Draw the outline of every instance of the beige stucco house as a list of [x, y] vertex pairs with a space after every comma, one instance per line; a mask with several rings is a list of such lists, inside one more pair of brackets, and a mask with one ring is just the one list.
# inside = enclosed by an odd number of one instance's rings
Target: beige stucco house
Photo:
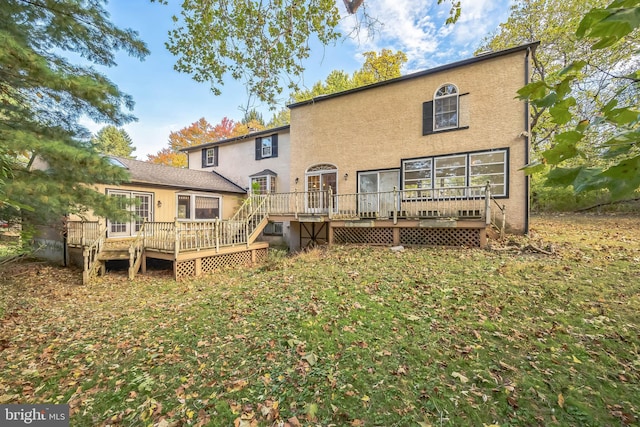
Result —
[[532, 43], [510, 49], [478, 55], [468, 59], [386, 81], [289, 105], [291, 116], [291, 125], [187, 149], [190, 169], [214, 170], [244, 188], [259, 180], [258, 193], [275, 193], [269, 207], [269, 222], [286, 224], [284, 236], [291, 250], [301, 249], [310, 243], [352, 242], [359, 243], [456, 244], [468, 238], [482, 245], [486, 238], [486, 225], [495, 222], [511, 233], [527, 233], [529, 225], [529, 181], [521, 169], [529, 162], [529, 105], [515, 98], [518, 90], [529, 82], [531, 53], [539, 43]]
[[[529, 106], [516, 98], [516, 91], [529, 82], [529, 64], [531, 52], [538, 45], [534, 43], [507, 50], [480, 55], [469, 59], [376, 84], [291, 105], [291, 181], [303, 181], [305, 189], [330, 186], [335, 194], [394, 190], [431, 190], [446, 194], [448, 187], [474, 186], [490, 182], [493, 197], [507, 208], [507, 228], [514, 233], [527, 233], [529, 210], [528, 179], [520, 169], [529, 162]], [[459, 196], [458, 192], [450, 191], [450, 197]], [[418, 191], [405, 196], [420, 196]]]

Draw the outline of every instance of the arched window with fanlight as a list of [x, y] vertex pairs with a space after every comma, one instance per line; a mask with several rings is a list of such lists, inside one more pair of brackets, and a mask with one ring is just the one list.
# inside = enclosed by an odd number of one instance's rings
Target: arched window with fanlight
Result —
[[441, 86], [435, 93], [434, 97], [433, 120], [433, 131], [457, 128], [458, 126], [459, 110], [459, 95], [458, 88], [453, 84], [448, 83]]

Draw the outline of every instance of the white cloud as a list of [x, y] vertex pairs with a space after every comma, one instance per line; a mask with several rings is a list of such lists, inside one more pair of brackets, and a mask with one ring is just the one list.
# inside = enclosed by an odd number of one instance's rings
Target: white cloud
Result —
[[[461, 0], [462, 12], [459, 21], [453, 25], [446, 25], [445, 21], [449, 14], [449, 2], [438, 5], [436, 0], [419, 0], [409, 1], [387, 0], [365, 0], [366, 12], [381, 23], [373, 38], [366, 38], [366, 29], [361, 27], [359, 34], [360, 38], [353, 41], [359, 54], [366, 51], [379, 51], [384, 48], [404, 51], [408, 55], [407, 72], [420, 70], [469, 57], [487, 34], [495, 29], [508, 15], [508, 7], [514, 0]], [[357, 16], [344, 17], [341, 24], [341, 29], [344, 34], [349, 34], [362, 17], [360, 12]], [[338, 7], [344, 12], [343, 0], [337, 0]]]

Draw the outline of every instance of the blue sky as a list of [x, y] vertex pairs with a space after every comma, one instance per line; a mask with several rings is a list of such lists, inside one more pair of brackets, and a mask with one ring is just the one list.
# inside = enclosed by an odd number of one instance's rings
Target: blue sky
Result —
[[[244, 114], [239, 107], [247, 103], [247, 93], [242, 85], [228, 77], [221, 96], [211, 94], [209, 85], [193, 81], [190, 76], [173, 71], [175, 59], [164, 47], [168, 31], [173, 28], [172, 15], [179, 14], [180, 1], [169, 0], [170, 5], [164, 6], [144, 0], [110, 0], [107, 6], [112, 21], [120, 27], [135, 29], [152, 53], [142, 61], [128, 57], [124, 52], [117, 55], [117, 66], [100, 70], [124, 92], [132, 96], [135, 102], [134, 114], [139, 120], [124, 126], [136, 148], [134, 155], [141, 160], [167, 146], [169, 133], [180, 129], [204, 117], [212, 124], [218, 124], [225, 116], [238, 122]], [[462, 16], [455, 25], [446, 26], [444, 22], [449, 12], [449, 3], [438, 6], [436, 0], [365, 0], [368, 13], [381, 21], [383, 25], [371, 39], [362, 30], [357, 38], [345, 38], [328, 48], [312, 42], [312, 55], [305, 63], [307, 70], [299, 84], [303, 87], [310, 87], [318, 81], [324, 80], [332, 70], [342, 70], [351, 73], [362, 66], [362, 52], [380, 50], [384, 48], [404, 51], [409, 59], [402, 74], [426, 69], [472, 56], [483, 37], [496, 29], [508, 16], [511, 0], [462, 0]], [[352, 32], [356, 17], [344, 16], [341, 23], [341, 32], [346, 35]], [[268, 122], [272, 114], [265, 105], [254, 105]], [[94, 133], [105, 124], [82, 122]], [[344, 13], [344, 0], [335, 0], [339, 10]], [[282, 107], [286, 104], [287, 94], [282, 95]]]

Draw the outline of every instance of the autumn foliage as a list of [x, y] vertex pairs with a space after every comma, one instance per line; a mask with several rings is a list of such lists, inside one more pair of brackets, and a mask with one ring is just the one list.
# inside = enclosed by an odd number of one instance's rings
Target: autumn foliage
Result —
[[203, 117], [190, 125], [177, 131], [169, 133], [169, 146], [162, 149], [155, 154], [151, 154], [147, 155], [147, 161], [153, 163], [176, 167], [187, 168], [187, 158], [186, 154], [180, 151], [181, 149], [205, 144], [232, 137], [246, 134], [255, 129], [261, 129], [265, 128], [258, 121], [252, 121], [247, 124], [235, 121], [226, 117], [223, 118], [219, 124], [212, 125]]

